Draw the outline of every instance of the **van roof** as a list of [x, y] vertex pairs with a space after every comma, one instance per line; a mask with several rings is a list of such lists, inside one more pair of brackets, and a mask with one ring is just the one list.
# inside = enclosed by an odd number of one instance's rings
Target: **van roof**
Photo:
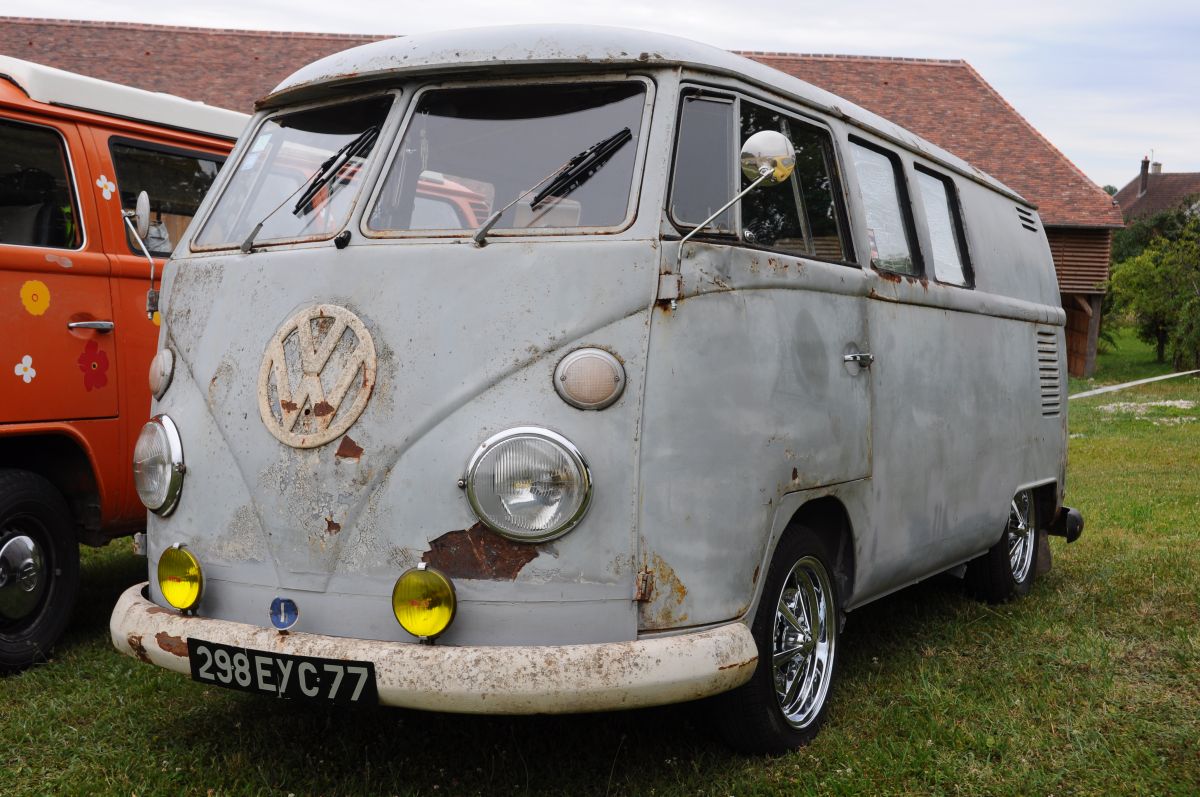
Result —
[[841, 119], [919, 153], [1020, 202], [1032, 205], [990, 175], [913, 133], [845, 99], [765, 65], [715, 47], [671, 35], [617, 27], [578, 25], [519, 25], [456, 30], [419, 34], [370, 43], [327, 56], [296, 71], [256, 104], [260, 110], [324, 95], [333, 87], [430, 73], [451, 76], [501, 68], [517, 70], [536, 65], [553, 65], [574, 71], [612, 66], [634, 68], [681, 66], [737, 77], [788, 96], [812, 108]]
[[237, 139], [248, 121], [247, 115], [164, 93], [148, 91], [42, 65], [0, 54], [0, 76], [11, 81], [33, 100], [48, 104], [90, 111], [116, 117], [153, 123], [158, 125], [230, 139]]

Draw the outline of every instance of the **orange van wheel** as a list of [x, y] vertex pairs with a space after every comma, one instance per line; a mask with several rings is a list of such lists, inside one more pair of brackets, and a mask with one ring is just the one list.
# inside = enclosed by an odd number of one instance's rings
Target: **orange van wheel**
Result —
[[49, 481], [37, 474], [17, 469], [0, 469], [0, 671], [10, 672], [22, 669], [45, 658], [66, 627], [72, 612], [79, 585], [79, 554], [70, 513], [62, 496]]

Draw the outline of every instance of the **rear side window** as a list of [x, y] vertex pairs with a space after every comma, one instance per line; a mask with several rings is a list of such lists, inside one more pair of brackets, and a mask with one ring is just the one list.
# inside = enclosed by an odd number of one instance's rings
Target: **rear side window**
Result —
[[[831, 138], [826, 131], [769, 108], [743, 101], [741, 105], [741, 141], [762, 130], [780, 131], [791, 140], [796, 154], [796, 167], [786, 183], [754, 190], [742, 199], [742, 237], [750, 244], [796, 254], [839, 260], [847, 260], [842, 240], [839, 208], [835, 198], [833, 175], [835, 171]], [[742, 188], [753, 182], [743, 176]]]
[[854, 164], [866, 217], [867, 231], [871, 248], [870, 255], [872, 265], [883, 270], [914, 275], [919, 273], [912, 243], [913, 238], [905, 202], [899, 160], [892, 154], [852, 141], [849, 148]]
[[916, 172], [918, 191], [929, 229], [935, 278], [941, 282], [964, 286], [970, 285], [970, 274], [965, 242], [953, 184], [949, 179], [918, 166]]
[[[215, 178], [224, 158], [203, 153], [195, 153], [138, 142], [114, 140], [110, 147], [122, 208], [128, 210], [135, 208], [137, 195], [144, 190], [150, 199], [151, 221], [146, 241], [148, 250], [155, 255], [168, 256], [182, 236]], [[126, 229], [127, 242], [134, 253], [141, 251]]]
[[82, 233], [63, 139], [58, 132], [52, 129], [0, 120], [0, 244], [75, 249], [82, 244]]

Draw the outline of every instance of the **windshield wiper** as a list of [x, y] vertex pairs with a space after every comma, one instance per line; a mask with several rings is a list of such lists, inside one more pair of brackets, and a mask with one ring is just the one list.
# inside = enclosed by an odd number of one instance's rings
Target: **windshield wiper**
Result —
[[493, 213], [474, 233], [473, 238], [476, 246], [485, 246], [487, 234], [509, 208], [547, 181], [552, 182], [534, 197], [530, 204], [531, 209], [549, 197], [564, 197], [575, 190], [594, 175], [619, 149], [633, 137], [630, 128], [626, 128], [576, 154], [562, 165], [536, 182], [499, 210]]
[[[371, 147], [378, 136], [380, 129], [376, 126], [371, 126], [346, 144], [324, 161], [305, 182], [289, 195], [276, 207], [259, 221], [241, 245], [240, 250], [244, 253], [250, 253], [254, 241], [267, 220], [277, 212], [293, 197], [302, 191], [302, 195], [295, 205], [292, 212], [297, 217], [301, 216], [322, 188], [328, 185], [338, 178], [352, 159]], [[330, 195], [337, 188], [330, 187]]]

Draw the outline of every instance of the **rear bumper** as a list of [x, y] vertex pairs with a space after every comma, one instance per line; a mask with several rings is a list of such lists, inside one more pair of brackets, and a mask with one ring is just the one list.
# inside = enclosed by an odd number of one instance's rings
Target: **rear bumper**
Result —
[[504, 714], [571, 713], [632, 708], [694, 700], [735, 688], [750, 679], [757, 662], [757, 650], [750, 630], [738, 622], [699, 632], [627, 642], [558, 646], [437, 646], [297, 633], [282, 634], [272, 629], [204, 617], [187, 617], [154, 604], [143, 596], [144, 583], [129, 588], [119, 599], [109, 623], [114, 646], [124, 654], [189, 676], [190, 670], [186, 641], [190, 637], [249, 649], [323, 658], [373, 661], [381, 704], [445, 712]]

